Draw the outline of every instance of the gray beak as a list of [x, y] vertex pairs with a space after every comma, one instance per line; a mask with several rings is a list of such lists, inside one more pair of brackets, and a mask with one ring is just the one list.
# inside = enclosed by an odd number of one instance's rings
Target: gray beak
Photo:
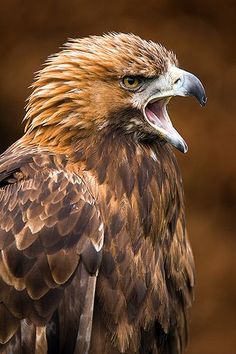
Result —
[[164, 140], [174, 146], [183, 153], [186, 153], [188, 149], [187, 145], [181, 136], [173, 126], [166, 109], [168, 103], [171, 97], [176, 96], [194, 96], [199, 102], [201, 106], [205, 105], [207, 100], [204, 88], [199, 79], [194, 75], [188, 72], [173, 66], [172, 65], [166, 73], [152, 82], [147, 93], [148, 97], [144, 105], [143, 110], [144, 115], [148, 123], [155, 129], [162, 140]]
[[197, 99], [201, 106], [205, 105], [207, 100], [204, 88], [200, 80], [194, 75], [186, 71], [182, 70], [179, 69], [181, 75], [180, 76], [176, 81], [173, 86], [174, 95], [179, 96], [193, 96]]

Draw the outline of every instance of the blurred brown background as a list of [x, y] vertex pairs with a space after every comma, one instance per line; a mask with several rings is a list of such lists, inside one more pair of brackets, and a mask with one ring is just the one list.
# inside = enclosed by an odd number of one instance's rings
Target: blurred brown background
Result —
[[47, 56], [55, 51], [70, 37], [77, 37], [112, 31], [134, 32], [145, 38], [160, 42], [177, 54], [181, 67], [194, 73], [201, 79], [205, 86], [208, 98], [208, 105], [203, 109], [192, 99], [178, 99], [172, 101], [170, 112], [175, 125], [189, 144], [189, 152], [184, 156], [177, 152], [185, 183], [188, 226], [196, 261], [197, 273], [196, 300], [192, 311], [191, 338], [186, 354], [236, 354], [236, 310], [235, 253], [236, 245], [235, 222], [236, 198], [236, 165], [235, 161], [236, 139], [236, 120], [235, 116], [236, 106], [235, 90], [236, 86], [235, 34], [236, 2], [232, 0], [217, 1], [205, 0], [166, 0], [145, 0], [93, 1], [78, 0], [56, 1], [11, 0], [0, 3], [0, 148], [1, 152], [22, 134], [23, 128], [20, 123], [24, 113], [25, 100], [29, 93], [28, 87], [33, 79], [33, 73], [40, 68]]

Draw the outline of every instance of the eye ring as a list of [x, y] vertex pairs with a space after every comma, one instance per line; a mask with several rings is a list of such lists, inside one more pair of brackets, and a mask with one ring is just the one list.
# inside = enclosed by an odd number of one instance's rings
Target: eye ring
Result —
[[137, 90], [140, 86], [142, 82], [141, 78], [137, 76], [135, 76], [129, 75], [131, 76], [126, 76], [122, 78], [122, 85], [125, 89], [132, 90]]

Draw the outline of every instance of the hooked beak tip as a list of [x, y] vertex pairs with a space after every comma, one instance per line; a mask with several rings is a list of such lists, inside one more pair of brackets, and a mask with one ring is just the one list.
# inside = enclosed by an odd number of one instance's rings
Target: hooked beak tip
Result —
[[200, 103], [201, 107], [204, 107], [206, 105], [207, 101], [207, 97], [204, 95], [201, 99]]
[[187, 82], [187, 89], [189, 93], [189, 95], [193, 96], [197, 99], [201, 106], [202, 107], [206, 105], [207, 100], [204, 87], [203, 86], [201, 82], [197, 77], [192, 74], [189, 74], [189, 78], [188, 76], [186, 80]]

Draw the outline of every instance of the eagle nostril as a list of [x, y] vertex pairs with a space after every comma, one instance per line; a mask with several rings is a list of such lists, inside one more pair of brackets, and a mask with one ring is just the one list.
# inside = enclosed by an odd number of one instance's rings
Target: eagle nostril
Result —
[[177, 78], [174, 82], [174, 84], [178, 84], [181, 80], [181, 78]]

